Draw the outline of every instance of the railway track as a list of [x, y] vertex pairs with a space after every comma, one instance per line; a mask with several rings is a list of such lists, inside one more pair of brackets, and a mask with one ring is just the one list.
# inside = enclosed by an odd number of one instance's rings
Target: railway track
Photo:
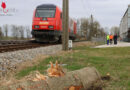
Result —
[[33, 41], [0, 41], [0, 53], [2, 53], [7, 52], [20, 50], [29, 49], [40, 47], [43, 47], [53, 45], [57, 45], [55, 44], [47, 44], [43, 43], [45, 44], [41, 43], [37, 43]]
[[[56, 45], [59, 43], [50, 43], [52, 44], [48, 43], [37, 43], [33, 40], [14, 40], [10, 41], [0, 41], [0, 53], [8, 52], [20, 50], [30, 49], [40, 47], [51, 46], [52, 45]], [[74, 42], [78, 42], [80, 41], [76, 41]]]
[[4, 45], [15, 44], [20, 44], [34, 42], [30, 40], [0, 40], [0, 45]]

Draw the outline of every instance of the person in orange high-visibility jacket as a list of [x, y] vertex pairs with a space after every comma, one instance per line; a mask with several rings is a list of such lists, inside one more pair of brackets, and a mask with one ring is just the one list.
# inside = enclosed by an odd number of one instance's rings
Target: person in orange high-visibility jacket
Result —
[[109, 36], [110, 42], [111, 45], [113, 40], [113, 35], [111, 35]]

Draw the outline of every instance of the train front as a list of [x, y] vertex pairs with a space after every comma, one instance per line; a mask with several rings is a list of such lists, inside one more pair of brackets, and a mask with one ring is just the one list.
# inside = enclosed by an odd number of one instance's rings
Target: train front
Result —
[[60, 16], [61, 12], [57, 7], [57, 6], [49, 4], [45, 4], [38, 6], [34, 12], [32, 26], [32, 36], [37, 40], [35, 41], [42, 42], [54, 42], [58, 41], [61, 36], [61, 30], [62, 26], [61, 24], [62, 22]]

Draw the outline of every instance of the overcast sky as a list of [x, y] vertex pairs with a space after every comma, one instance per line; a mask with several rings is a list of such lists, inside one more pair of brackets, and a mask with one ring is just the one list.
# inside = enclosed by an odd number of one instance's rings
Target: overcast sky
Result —
[[[92, 13], [93, 14], [95, 18], [99, 21], [102, 26], [103, 27], [107, 27], [116, 26], [114, 25], [118, 26], [122, 17], [124, 14], [128, 6], [129, 3], [130, 5], [130, 0], [69, 0], [70, 10], [70, 17], [77, 18], [85, 17], [89, 17]], [[12, 16], [0, 16], [0, 25], [7, 24], [11, 24], [26, 25], [30, 25], [31, 27], [32, 22], [32, 18], [33, 12], [36, 6], [42, 4], [50, 3], [58, 5], [61, 9], [62, 7], [62, 0], [0, 0], [0, 9], [2, 9], [1, 6], [2, 1], [6, 2], [7, 6], [7, 9], [15, 8], [17, 11], [18, 12], [14, 12]]]

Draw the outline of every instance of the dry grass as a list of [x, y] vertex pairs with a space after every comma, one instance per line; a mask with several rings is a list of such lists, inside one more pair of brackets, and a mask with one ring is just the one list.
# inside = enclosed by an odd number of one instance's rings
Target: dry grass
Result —
[[17, 71], [14, 72], [18, 72], [26, 68], [31, 67], [35, 65], [36, 65], [40, 64], [38, 63], [49, 57], [48, 55], [37, 55], [37, 57], [36, 57], [32, 60], [26, 60], [25, 62], [21, 63], [16, 66], [17, 67]]
[[94, 46], [99, 45], [99, 43], [87, 41], [85, 42], [78, 42], [74, 43], [74, 47], [85, 46], [92, 46], [90, 47]]

